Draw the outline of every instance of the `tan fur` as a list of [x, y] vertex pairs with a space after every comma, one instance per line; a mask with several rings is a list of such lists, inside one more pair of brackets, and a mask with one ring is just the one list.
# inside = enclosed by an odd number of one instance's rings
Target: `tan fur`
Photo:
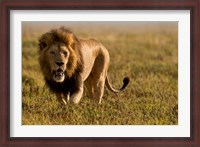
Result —
[[[63, 77], [69, 80], [74, 78], [79, 81], [73, 81], [75, 85], [68, 86], [65, 82], [66, 90], [60, 91], [53, 86], [59, 92], [55, 92], [57, 97], [58, 101], [66, 104], [67, 100], [69, 100], [74, 103], [78, 103], [82, 97], [84, 84], [87, 88], [89, 96], [93, 98], [98, 100], [100, 105], [104, 91], [105, 83], [109, 90], [114, 92], [118, 92], [124, 89], [129, 81], [127, 77], [124, 81], [124, 86], [119, 90], [114, 89], [111, 85], [108, 79], [107, 74], [108, 69], [109, 65], [109, 54], [106, 48], [99, 42], [93, 39], [79, 39], [69, 30], [64, 27], [60, 27], [62, 28], [52, 30], [42, 35], [39, 41], [40, 50], [39, 53], [39, 61], [41, 68], [43, 74], [46, 80], [54, 83], [62, 85], [62, 81], [64, 83]], [[72, 88], [78, 86], [77, 90]], [[62, 75], [62, 71], [64, 71], [64, 75]], [[63, 65], [57, 65], [58, 63]], [[61, 68], [61, 71], [57, 70]]]

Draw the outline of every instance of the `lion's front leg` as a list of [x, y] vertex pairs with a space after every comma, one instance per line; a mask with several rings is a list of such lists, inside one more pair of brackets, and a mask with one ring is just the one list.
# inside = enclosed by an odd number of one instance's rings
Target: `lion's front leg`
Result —
[[72, 94], [71, 94], [70, 98], [70, 102], [72, 102], [76, 104], [79, 103], [80, 99], [82, 98], [83, 92], [83, 83], [82, 83], [78, 91]]
[[56, 95], [58, 102], [66, 105], [67, 103], [65, 99], [63, 97], [62, 93], [56, 93]]
[[68, 102], [70, 99], [70, 94], [68, 93], [64, 95], [65, 102], [66, 100]]

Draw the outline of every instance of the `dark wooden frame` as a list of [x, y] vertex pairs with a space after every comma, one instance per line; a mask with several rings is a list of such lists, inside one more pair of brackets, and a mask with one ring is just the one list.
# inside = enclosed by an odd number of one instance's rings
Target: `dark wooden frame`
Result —
[[[0, 146], [20, 146], [18, 147], [27, 146], [96, 146], [134, 146], [141, 147], [145, 146], [152, 147], [150, 146], [167, 147], [200, 147], [200, 113], [199, 98], [200, 94], [199, 87], [200, 80], [199, 79], [199, 67], [200, 60], [199, 56], [200, 42], [200, 28], [199, 30], [200, 22], [200, 0], [120, 0], [71, 0], [28, 0], [3, 0], [1, 3], [1, 33], [0, 38], [1, 42], [0, 47], [0, 88], [0, 93], [1, 103], [0, 112], [1, 116], [0, 123]], [[55, 138], [11, 138], [10, 135], [10, 98], [10, 45], [9, 47], [10, 39], [10, 10], [190, 10], [191, 14], [190, 25], [191, 34], [190, 38], [191, 47], [190, 51], [191, 55], [190, 64], [190, 76], [191, 86], [190, 88], [191, 92], [190, 96], [191, 104], [191, 108], [190, 112], [191, 116], [190, 137], [160, 138], [162, 137], [134, 138], [130, 137], [126, 138], [108, 138], [104, 137], [96, 138], [73, 138], [69, 137]]]

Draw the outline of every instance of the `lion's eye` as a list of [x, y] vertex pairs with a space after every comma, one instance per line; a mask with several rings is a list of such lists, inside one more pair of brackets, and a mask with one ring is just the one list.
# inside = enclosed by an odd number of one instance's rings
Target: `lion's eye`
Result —
[[55, 52], [53, 51], [49, 52], [53, 55], [55, 55]]
[[68, 53], [68, 52], [64, 51], [63, 53], [66, 57]]

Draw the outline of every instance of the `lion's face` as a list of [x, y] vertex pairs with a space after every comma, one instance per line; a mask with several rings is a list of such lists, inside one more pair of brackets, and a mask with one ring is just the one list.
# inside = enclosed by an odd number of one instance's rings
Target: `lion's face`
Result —
[[53, 77], [51, 77], [55, 82], [59, 82], [59, 83], [63, 82], [65, 78], [65, 74], [67, 66], [68, 60], [69, 62], [70, 53], [68, 47], [63, 43], [55, 42], [57, 43], [52, 44], [47, 51], [46, 54], [48, 61], [47, 61], [49, 65], [51, 71], [50, 75]]
[[79, 70], [79, 73], [82, 69], [80, 65], [81, 63], [81, 56], [79, 51], [80, 47], [80, 44], [78, 39], [71, 31], [64, 27], [62, 27], [58, 29], [54, 29], [42, 35], [39, 39], [39, 63], [46, 82], [49, 81], [58, 83], [62, 83], [71, 78], [74, 76], [75, 72]]

